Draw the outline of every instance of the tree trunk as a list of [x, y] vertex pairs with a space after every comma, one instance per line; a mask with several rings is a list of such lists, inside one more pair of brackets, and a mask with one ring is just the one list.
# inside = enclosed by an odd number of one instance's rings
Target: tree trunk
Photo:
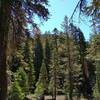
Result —
[[6, 100], [7, 98], [7, 71], [6, 73], [7, 69], [7, 47], [8, 33], [8, 22], [9, 24], [8, 18], [9, 10], [8, 1], [7, 0], [3, 0], [1, 1], [0, 14], [0, 100]]
[[66, 43], [67, 47], [68, 58], [68, 62], [69, 74], [69, 86], [70, 84], [69, 89], [69, 100], [73, 100], [72, 97], [73, 97], [72, 93], [73, 95], [73, 89], [72, 76], [72, 72], [71, 61], [71, 57], [70, 44], [70, 38], [68, 33], [66, 33], [67, 38], [65, 39], [67, 39]]

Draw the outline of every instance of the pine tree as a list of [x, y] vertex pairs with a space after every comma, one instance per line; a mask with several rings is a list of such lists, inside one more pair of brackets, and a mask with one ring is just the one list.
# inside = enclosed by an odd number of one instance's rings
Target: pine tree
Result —
[[[69, 28], [68, 30], [69, 26], [68, 23], [68, 19], [65, 15], [65, 17], [63, 25], [64, 30], [66, 37], [66, 47], [67, 45], [66, 49], [68, 60], [68, 66], [69, 72], [68, 70], [69, 74], [69, 86], [70, 84], [69, 93], [69, 99], [72, 100], [73, 87], [72, 78], [72, 69], [71, 65], [72, 67], [71, 62], [71, 58], [70, 45], [70, 41]], [[66, 67], [67, 67], [67, 66], [66, 65]]]
[[29, 92], [34, 92], [35, 86], [35, 73], [33, 61], [33, 56], [32, 56], [34, 52], [33, 49], [32, 45], [33, 46], [32, 40], [33, 42], [33, 39], [31, 38], [29, 33], [27, 33], [27, 37], [24, 49], [24, 55], [23, 53], [24, 57], [24, 60], [27, 64], [26, 71], [28, 78], [28, 87], [29, 85], [28, 89], [29, 87]]
[[39, 78], [39, 75], [42, 64], [43, 56], [43, 48], [42, 47], [40, 34], [37, 33], [35, 37], [35, 41], [34, 54], [34, 62], [35, 76], [36, 79], [34, 80], [37, 82]]
[[[100, 53], [99, 50], [100, 52], [99, 41], [100, 35], [98, 34], [93, 34], [93, 36], [92, 34], [89, 42], [89, 45], [87, 49], [88, 54], [87, 57], [89, 59], [92, 61], [93, 61], [94, 66], [96, 69], [95, 70], [95, 74], [97, 75], [93, 75], [97, 77], [96, 78], [94, 82], [93, 80], [94, 83], [92, 88], [94, 89], [93, 93], [94, 91], [94, 99], [99, 99], [100, 98], [99, 95], [100, 93], [99, 88], [100, 90], [99, 85], [99, 77], [100, 79], [99, 75], [100, 77], [99, 72], [100, 68], [99, 67], [99, 63], [100, 59], [99, 61], [100, 57]], [[90, 71], [94, 69], [92, 68], [91, 68]], [[93, 78], [92, 77], [92, 79], [93, 79]]]
[[84, 63], [86, 63], [85, 57], [86, 59], [86, 43], [83, 32], [78, 28], [77, 37], [78, 48], [79, 54], [79, 62], [81, 65], [81, 72], [80, 76], [81, 80], [80, 79], [81, 83], [80, 88], [82, 90], [80, 90], [82, 94], [86, 97], [87, 97], [87, 91], [86, 93], [87, 89], [87, 87], [88, 83], [87, 85], [88, 79], [88, 74], [87, 76], [88, 72], [88, 66]]
[[56, 28], [52, 31], [54, 32], [53, 38], [53, 42], [51, 43], [53, 43], [53, 47], [52, 60], [53, 60], [52, 63], [53, 64], [52, 67], [53, 65], [52, 72], [53, 86], [53, 100], [56, 100], [56, 96], [58, 91], [59, 83], [59, 74], [58, 76], [59, 72], [59, 62], [58, 58], [59, 60], [58, 49], [58, 38], [57, 40], [58, 36], [58, 30]]
[[25, 96], [23, 92], [22, 91], [22, 90], [17, 81], [15, 81], [12, 85], [10, 93], [8, 97], [8, 100], [23, 100]]
[[44, 37], [46, 38], [45, 41], [45, 46], [44, 50], [45, 54], [44, 55], [45, 63], [47, 70], [48, 75], [48, 79], [50, 79], [50, 74], [49, 76], [50, 72], [49, 74], [50, 70], [50, 66], [51, 60], [51, 50], [49, 40], [48, 41], [49, 37], [48, 36]]
[[36, 87], [35, 94], [39, 96], [40, 95], [42, 95], [48, 92], [47, 90], [48, 88], [48, 75], [46, 66], [44, 62], [45, 61], [43, 61], [40, 72], [39, 77], [39, 79], [36, 85]]
[[89, 47], [88, 45], [87, 52], [88, 53], [87, 57], [92, 60], [100, 59], [100, 45], [99, 47], [100, 41], [100, 34], [92, 34], [90, 38]]
[[20, 67], [18, 71], [16, 72], [14, 76], [15, 80], [16, 81], [17, 81], [22, 90], [24, 94], [27, 94], [28, 84], [28, 78], [26, 73], [23, 68]]

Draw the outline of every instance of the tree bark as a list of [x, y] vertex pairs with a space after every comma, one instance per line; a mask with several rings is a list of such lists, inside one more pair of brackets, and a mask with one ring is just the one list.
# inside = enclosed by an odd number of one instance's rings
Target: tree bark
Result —
[[8, 18], [9, 20], [8, 13], [9, 15], [9, 10], [8, 1], [7, 0], [3, 0], [1, 1], [0, 14], [0, 100], [6, 100], [7, 98], [7, 47], [8, 33], [8, 28], [9, 24], [7, 23], [9, 23]]

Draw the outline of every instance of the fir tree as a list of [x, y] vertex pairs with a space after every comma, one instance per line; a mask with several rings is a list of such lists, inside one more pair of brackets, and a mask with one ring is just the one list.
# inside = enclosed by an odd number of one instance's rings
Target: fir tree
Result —
[[9, 95], [8, 100], [23, 100], [25, 96], [23, 92], [22, 91], [21, 87], [20, 87], [18, 82], [16, 80], [12, 85], [11, 90]]
[[19, 85], [22, 89], [23, 93], [27, 94], [25, 93], [27, 93], [28, 85], [28, 78], [26, 73], [23, 68], [19, 68], [19, 70], [15, 73], [14, 78], [15, 76], [15, 81], [17, 81]]
[[68, 23], [68, 19], [65, 15], [65, 17], [63, 25], [64, 30], [66, 38], [66, 46], [67, 46], [66, 50], [68, 59], [68, 63], [69, 75], [69, 86], [70, 84], [69, 88], [70, 86], [69, 91], [70, 89], [69, 94], [69, 99], [72, 100], [73, 87], [72, 78], [72, 69], [71, 65], [72, 67], [71, 62], [71, 57], [70, 44], [70, 39], [69, 28], [68, 30], [69, 26]]
[[37, 33], [35, 37], [35, 41], [34, 54], [34, 62], [35, 76], [36, 79], [34, 80], [37, 82], [39, 78], [39, 75], [42, 64], [43, 56], [43, 50], [41, 42], [40, 34]]
[[44, 38], [46, 38], [45, 41], [45, 46], [44, 50], [45, 54], [44, 55], [45, 63], [47, 70], [48, 75], [48, 79], [50, 79], [50, 74], [49, 76], [50, 72], [49, 74], [50, 69], [51, 57], [51, 51], [50, 44], [48, 38], [49, 40], [48, 36], [46, 37]]
[[53, 43], [53, 49], [52, 58], [53, 56], [52, 61], [53, 59], [52, 63], [53, 65], [51, 66], [53, 66], [52, 70], [53, 68], [52, 72], [53, 78], [52, 76], [53, 82], [53, 100], [56, 100], [56, 96], [58, 91], [59, 83], [59, 74], [58, 76], [59, 72], [58, 74], [59, 70], [59, 62], [58, 58], [59, 60], [58, 49], [58, 30], [56, 28], [52, 31], [54, 32]]
[[[29, 33], [27, 33], [27, 37], [24, 49], [24, 60], [27, 64], [26, 70], [25, 68], [28, 78], [28, 83], [29, 87], [27, 88], [29, 88], [29, 92], [34, 92], [35, 86], [35, 74], [33, 60], [33, 56], [32, 56], [34, 52], [32, 49], [32, 44], [33, 46], [32, 42], [33, 38], [32, 40]], [[33, 51], [33, 52], [32, 53], [32, 51]]]
[[39, 77], [39, 79], [36, 85], [36, 87], [35, 94], [38, 95], [42, 95], [47, 93], [48, 91], [47, 92], [48, 86], [48, 75], [46, 66], [44, 62], [45, 61], [43, 61], [40, 72]]

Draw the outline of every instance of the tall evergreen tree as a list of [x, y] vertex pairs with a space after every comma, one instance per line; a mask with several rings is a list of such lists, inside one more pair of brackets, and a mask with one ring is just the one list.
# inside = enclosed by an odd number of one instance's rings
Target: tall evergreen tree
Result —
[[88, 69], [87, 67], [89, 67], [85, 65], [86, 59], [85, 61], [86, 55], [86, 44], [83, 32], [78, 28], [77, 36], [78, 38], [77, 39], [79, 54], [79, 62], [81, 65], [81, 72], [82, 72], [80, 76], [82, 76], [80, 77], [84, 79], [81, 80], [81, 85], [80, 86], [81, 90], [80, 90], [83, 94], [85, 97], [87, 95], [86, 90], [87, 92], [87, 88], [88, 74], [87, 76], [88, 72], [87, 68]]
[[66, 43], [67, 49], [66, 50], [68, 58], [68, 62], [69, 76], [69, 86], [70, 84], [69, 93], [69, 99], [72, 100], [73, 87], [72, 78], [72, 71], [71, 62], [71, 58], [70, 45], [70, 37], [69, 28], [68, 19], [65, 15], [65, 18], [63, 24], [64, 31], [66, 35]]
[[42, 46], [40, 34], [37, 33], [35, 36], [35, 41], [34, 54], [34, 65], [36, 80], [35, 78], [36, 82], [37, 82], [39, 78], [39, 75], [42, 64], [43, 56], [43, 47]]
[[97, 34], [92, 34], [90, 38], [89, 45], [87, 49], [88, 56], [87, 54], [87, 56], [88, 58], [93, 60], [100, 59], [100, 45], [99, 47], [100, 41], [100, 34], [99, 33]]
[[23, 100], [25, 95], [24, 94], [22, 91], [22, 90], [17, 81], [15, 81], [12, 85], [10, 93], [8, 97], [8, 100]]
[[45, 38], [45, 44], [44, 53], [45, 51], [44, 57], [45, 61], [44, 59], [47, 70], [48, 75], [48, 79], [50, 79], [50, 74], [49, 76], [50, 72], [49, 74], [50, 69], [51, 59], [51, 51], [50, 44], [48, 39], [49, 39], [48, 35], [46, 38], [45, 36], [46, 40]]
[[29, 92], [34, 92], [35, 86], [35, 73], [33, 61], [33, 56], [34, 52], [32, 46], [33, 46], [32, 41], [34, 40], [30, 37], [30, 33], [28, 31], [27, 33], [27, 37], [24, 49], [24, 60], [27, 64], [26, 71], [28, 78], [28, 87], [29, 85], [28, 89], [29, 87]]
[[[93, 88], [94, 90], [93, 89], [94, 95], [94, 99], [99, 99], [100, 97], [99, 98], [100, 93], [99, 88], [100, 90], [99, 85], [99, 77], [100, 79], [99, 75], [100, 77], [99, 73], [100, 67], [99, 68], [100, 64], [99, 66], [100, 58], [100, 52], [99, 41], [100, 35], [98, 34], [93, 34], [93, 36], [92, 34], [89, 42], [89, 45], [87, 49], [87, 54], [88, 52], [87, 58], [91, 60], [92, 62], [93, 60], [92, 64], [93, 62], [95, 69], [95, 74], [97, 74], [93, 76], [96, 76], [96, 80], [92, 82], [94, 82], [93, 86], [95, 87]], [[89, 71], [93, 70], [93, 69], [92, 67]]]
[[43, 60], [43, 62], [40, 70], [39, 79], [36, 85], [36, 87], [35, 94], [39, 96], [40, 95], [42, 95], [48, 92], [47, 90], [48, 88], [48, 75], [46, 66], [44, 62]]
[[53, 100], [56, 100], [56, 97], [58, 90], [59, 77], [58, 73], [59, 75], [59, 60], [58, 47], [58, 30], [56, 28], [52, 31], [54, 32], [53, 43], [53, 51], [52, 58], [53, 56], [52, 60], [53, 58], [52, 64], [53, 62]]

